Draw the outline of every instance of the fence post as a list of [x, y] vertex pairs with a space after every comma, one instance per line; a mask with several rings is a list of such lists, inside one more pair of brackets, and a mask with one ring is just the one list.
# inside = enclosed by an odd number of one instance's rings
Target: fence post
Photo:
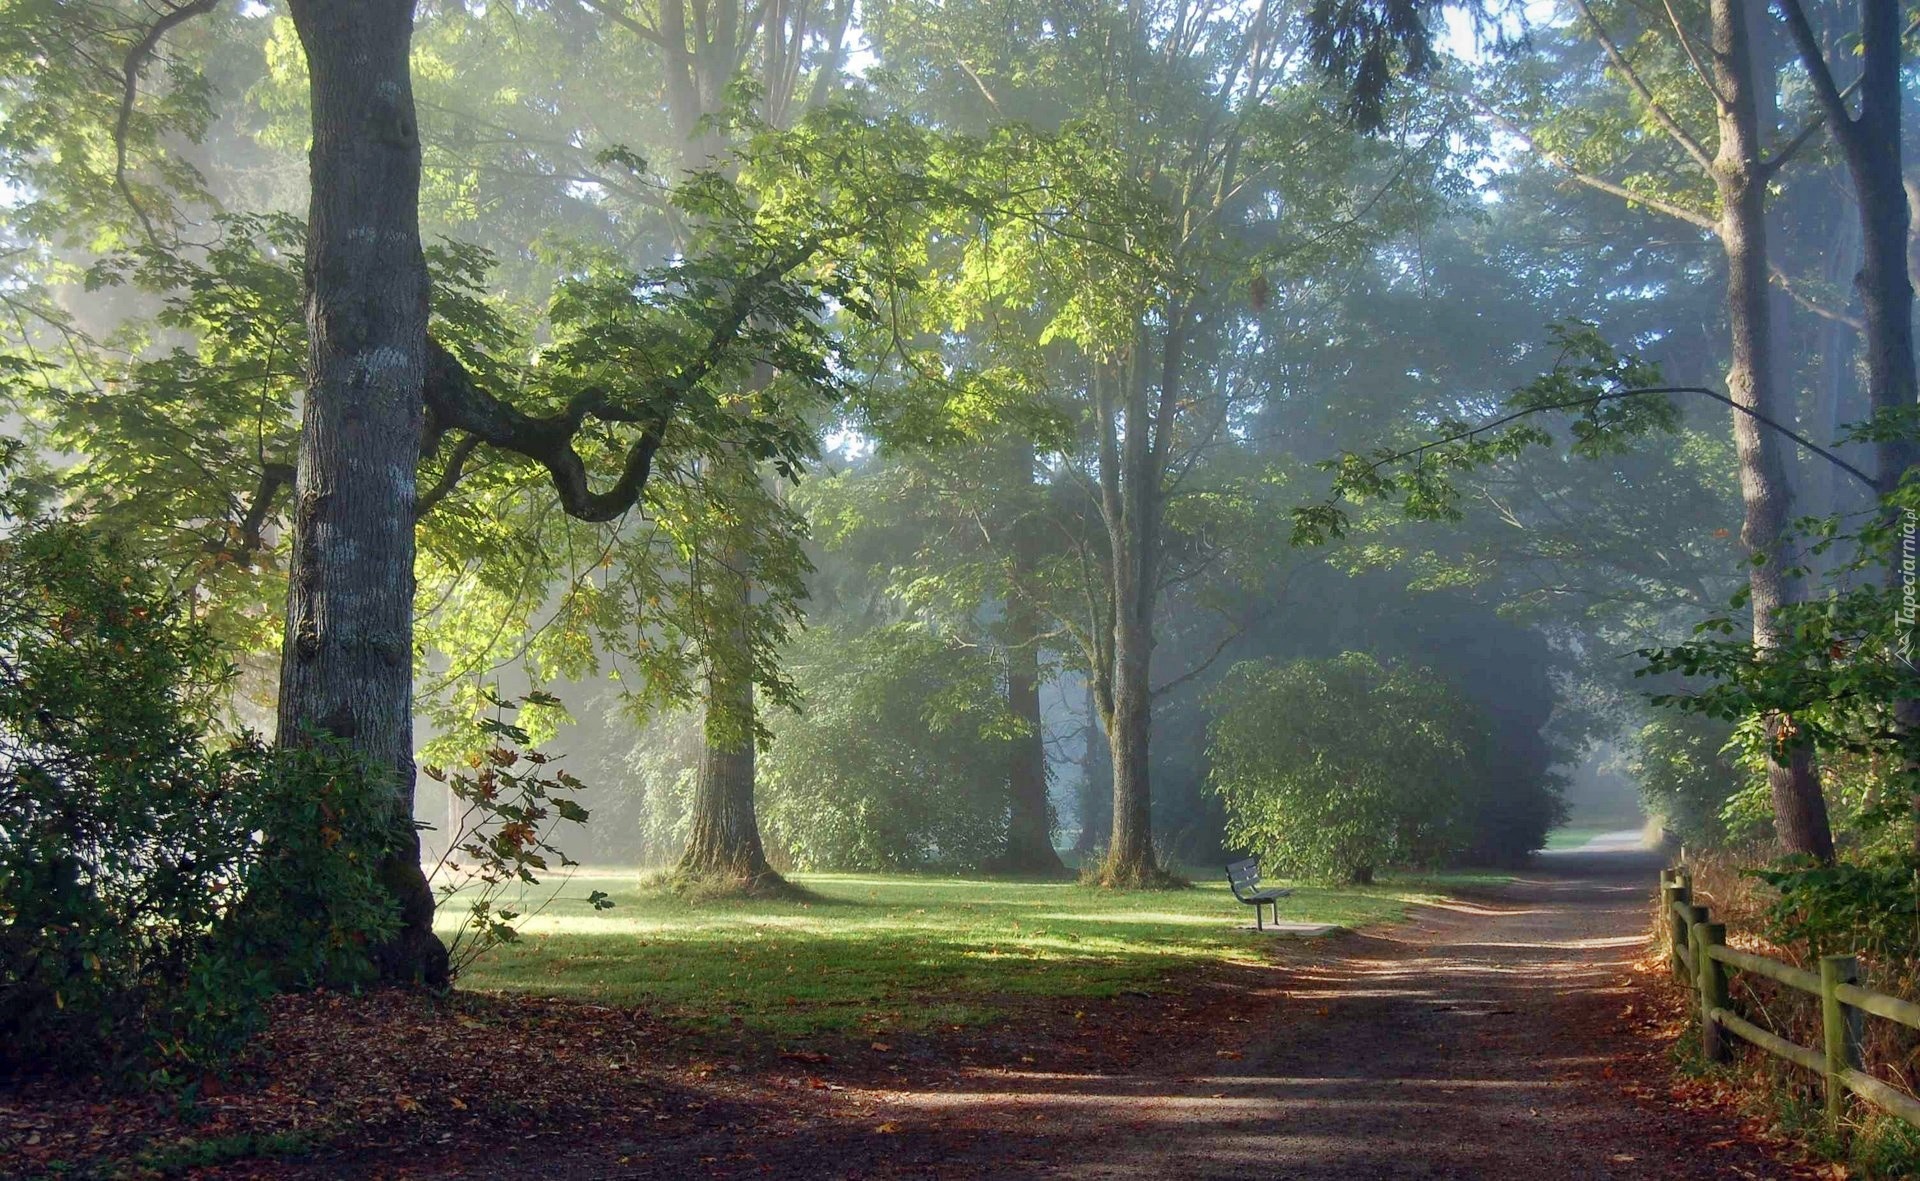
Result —
[[1845, 1113], [1848, 1090], [1841, 1076], [1848, 1069], [1862, 1069], [1861, 1045], [1862, 1017], [1859, 1011], [1841, 1001], [1837, 994], [1838, 984], [1858, 984], [1859, 966], [1856, 957], [1849, 955], [1831, 955], [1822, 957], [1820, 964], [1822, 1017], [1826, 1072], [1827, 1113], [1830, 1124], [1837, 1128]]
[[1690, 877], [1684, 868], [1676, 868], [1665, 876], [1662, 888], [1662, 909], [1669, 936], [1671, 969], [1676, 977], [1686, 980], [1686, 971], [1681, 959], [1680, 949], [1688, 944], [1689, 936], [1686, 921], [1675, 912], [1675, 903], [1691, 903]]
[[1703, 1055], [1708, 1062], [1726, 1062], [1731, 1057], [1724, 1033], [1713, 1015], [1716, 1009], [1730, 1009], [1726, 967], [1721, 962], [1712, 958], [1709, 948], [1725, 944], [1726, 928], [1724, 923], [1704, 921], [1706, 910], [1701, 908], [1703, 920], [1692, 927], [1693, 939], [1691, 949], [1696, 962]]

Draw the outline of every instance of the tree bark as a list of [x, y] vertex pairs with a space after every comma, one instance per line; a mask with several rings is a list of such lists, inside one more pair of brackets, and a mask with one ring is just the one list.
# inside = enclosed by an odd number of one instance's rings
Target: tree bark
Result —
[[[730, 641], [709, 655], [704, 742], [697, 773], [689, 841], [678, 868], [686, 875], [729, 879], [736, 886], [749, 892], [778, 887], [784, 882], [768, 863], [758, 828], [754, 797], [755, 775], [754, 703], [750, 656], [744, 650], [748, 641], [743, 621], [732, 627]], [[721, 575], [725, 593], [735, 598], [738, 611], [746, 612], [752, 592], [747, 578], [728, 570]]]
[[416, 215], [421, 157], [408, 69], [414, 0], [291, 0], [291, 14], [310, 66], [313, 133], [306, 271], [310, 385], [303, 409], [293, 517], [293, 544], [278, 712], [279, 742], [296, 743], [323, 735], [343, 741], [392, 780], [393, 806], [407, 833], [380, 865], [380, 875], [399, 903], [402, 929], [374, 955], [384, 979], [443, 985], [449, 976], [446, 951], [432, 932], [433, 900], [420, 864], [418, 834], [413, 828], [412, 659], [415, 469], [420, 449], [429, 288]]
[[1110, 776], [1101, 776], [1101, 751], [1103, 736], [1091, 674], [1086, 685], [1086, 724], [1083, 732], [1084, 746], [1081, 762], [1082, 776], [1078, 799], [1078, 817], [1080, 825], [1074, 847], [1085, 863], [1097, 850], [1099, 833], [1110, 826], [1111, 817], [1105, 814], [1112, 798]]
[[1009, 823], [1005, 867], [1011, 871], [1025, 873], [1056, 873], [1065, 869], [1052, 843], [1052, 823], [1048, 799], [1048, 780], [1039, 696], [1038, 653], [1031, 639], [1024, 643], [1008, 645], [1009, 666], [1007, 696], [1009, 710], [1022, 724], [1023, 732], [1013, 740], [1009, 772]]
[[[1107, 676], [1095, 679], [1112, 758], [1113, 784], [1112, 832], [1100, 877], [1105, 884], [1126, 887], [1151, 884], [1160, 877], [1152, 841], [1149, 748], [1151, 717], [1150, 667], [1153, 646], [1152, 615], [1155, 604], [1160, 472], [1153, 462], [1148, 383], [1138, 363], [1145, 346], [1139, 344], [1128, 364], [1096, 385], [1101, 426], [1102, 512], [1108, 535], [1112, 621]], [[1118, 428], [1124, 406], [1124, 436]]]
[[1013, 445], [1010, 461], [1012, 472], [1011, 498], [1019, 514], [1011, 525], [1011, 575], [1007, 589], [1003, 639], [1008, 662], [1007, 697], [1009, 712], [1021, 723], [1022, 733], [1013, 740], [1009, 770], [1009, 824], [1004, 867], [1020, 873], [1059, 873], [1065, 869], [1053, 845], [1043, 724], [1039, 696], [1040, 619], [1030, 597], [1040, 558], [1040, 540], [1025, 513], [1033, 481], [1034, 450], [1031, 441], [1022, 438]]
[[[1786, 420], [1771, 359], [1772, 340], [1765, 220], [1767, 170], [1762, 160], [1754, 73], [1742, 3], [1737, 0], [1711, 0], [1712, 64], [1719, 100], [1719, 142], [1712, 170], [1721, 206], [1719, 232], [1728, 265], [1727, 303], [1731, 343], [1727, 390], [1736, 404], [1775, 421]], [[1741, 538], [1756, 560], [1749, 572], [1755, 649], [1764, 656], [1780, 646], [1777, 612], [1792, 601], [1796, 590], [1781, 548], [1789, 519], [1790, 499], [1779, 441], [1749, 414], [1733, 414], [1733, 431], [1745, 512]], [[1769, 759], [1768, 778], [1778, 836], [1787, 850], [1831, 861], [1834, 851], [1824, 798], [1810, 752], [1795, 749], [1785, 761]], [[1775, 717], [1768, 722], [1769, 736], [1780, 736], [1788, 720]]]

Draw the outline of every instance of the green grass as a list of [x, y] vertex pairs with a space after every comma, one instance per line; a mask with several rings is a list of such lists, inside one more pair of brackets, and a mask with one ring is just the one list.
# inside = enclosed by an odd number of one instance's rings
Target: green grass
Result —
[[1612, 823], [1586, 824], [1564, 827], [1549, 833], [1544, 847], [1548, 850], [1567, 850], [1581, 848], [1595, 837], [1631, 829], [1636, 830], [1643, 826], [1639, 823], [1628, 821]]
[[[743, 1025], [782, 1034], [848, 1029], [873, 1020], [906, 1029], [989, 1020], [1008, 997], [1100, 997], [1155, 984], [1208, 961], [1258, 964], [1274, 937], [1251, 933], [1251, 909], [1234, 901], [1223, 882], [1202, 881], [1192, 890], [1116, 894], [1070, 883], [880, 874], [800, 874], [793, 879], [813, 895], [812, 901], [684, 901], [644, 887], [637, 873], [580, 872], [539, 915], [524, 922], [522, 942], [493, 951], [462, 978], [462, 987], [589, 999], [611, 1005], [640, 1005], [693, 1026]], [[1448, 875], [1385, 881], [1370, 887], [1302, 887], [1280, 907], [1282, 919], [1352, 926], [1399, 919], [1409, 903], [1434, 898], [1456, 885], [1505, 879]], [[594, 911], [585, 900], [596, 889], [615, 901], [614, 909]]]

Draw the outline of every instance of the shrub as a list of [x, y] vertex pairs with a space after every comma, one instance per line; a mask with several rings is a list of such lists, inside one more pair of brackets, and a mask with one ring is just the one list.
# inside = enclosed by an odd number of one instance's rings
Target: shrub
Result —
[[1007, 825], [1009, 744], [1013, 724], [994, 662], [980, 650], [951, 643], [920, 625], [900, 624], [852, 636], [833, 628], [815, 628], [794, 643], [790, 667], [804, 699], [800, 711], [771, 718], [773, 741], [763, 761], [760, 810], [765, 837], [799, 869], [868, 869], [979, 865], [1004, 852]]
[[[456, 977], [498, 946], [518, 942], [524, 887], [534, 887], [555, 864], [569, 870], [578, 866], [557, 844], [555, 830], [561, 821], [584, 826], [590, 814], [576, 799], [586, 784], [553, 764], [554, 759], [533, 747], [532, 733], [511, 719], [526, 707], [559, 708], [559, 699], [538, 690], [510, 700], [489, 689], [485, 697], [495, 708], [495, 717], [478, 720], [477, 731], [484, 744], [466, 754], [463, 767], [425, 766], [426, 776], [448, 786], [458, 817], [449, 827], [447, 849], [430, 876], [439, 910], [458, 900], [466, 913], [447, 948], [452, 974]], [[614, 905], [602, 891], [592, 891], [587, 900], [597, 911]]]
[[1719, 846], [1753, 828], [1751, 822], [1727, 818], [1723, 813], [1747, 776], [1729, 746], [1733, 738], [1733, 727], [1714, 718], [1664, 711], [1636, 732], [1629, 772], [1638, 783], [1645, 806], [1681, 841], [1692, 848]]
[[373, 877], [380, 853], [395, 837], [389, 793], [348, 756], [324, 747], [276, 753], [248, 738], [213, 751], [206, 740], [206, 707], [223, 678], [206, 637], [114, 542], [79, 524], [28, 516], [0, 544], [0, 1069], [65, 1062], [164, 1072], [214, 1063], [237, 1047], [260, 1020], [260, 1002], [276, 988], [358, 978], [365, 969], [365, 944], [392, 928], [391, 904]]
[[1920, 857], [1910, 853], [1871, 862], [1819, 865], [1806, 858], [1789, 859], [1771, 869], [1750, 871], [1779, 892], [1764, 915], [1767, 939], [1781, 946], [1803, 950], [1809, 962], [1828, 954], [1860, 954], [1881, 969], [1888, 982], [1910, 986], [1916, 965], [1920, 963]]
[[1226, 805], [1230, 843], [1258, 854], [1280, 873], [1368, 881], [1376, 867], [1392, 864], [1431, 864], [1461, 853], [1471, 836], [1466, 820], [1473, 749], [1484, 744], [1484, 727], [1443, 683], [1422, 670], [1384, 667], [1368, 656], [1351, 652], [1330, 660], [1301, 660], [1282, 666], [1250, 662], [1237, 665], [1211, 698], [1218, 714], [1210, 730], [1211, 785]]

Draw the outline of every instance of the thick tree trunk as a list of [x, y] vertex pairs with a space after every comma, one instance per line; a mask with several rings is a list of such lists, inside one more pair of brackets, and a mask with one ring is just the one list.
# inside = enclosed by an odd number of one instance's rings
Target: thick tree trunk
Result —
[[[1040, 700], [1039, 648], [1041, 643], [1039, 619], [1029, 596], [1039, 560], [1040, 539], [1025, 517], [1013, 521], [1011, 543], [1012, 570], [1007, 591], [1003, 638], [1008, 661], [1007, 700], [1009, 711], [1022, 724], [1022, 732], [1013, 742], [1009, 770], [1009, 821], [1005, 867], [1014, 873], [1059, 873], [1065, 869], [1052, 843], [1052, 821], [1048, 801], [1048, 778]], [[1012, 448], [1013, 500], [1019, 512], [1024, 513], [1033, 477], [1033, 444], [1023, 439]]]
[[446, 983], [447, 952], [432, 932], [433, 900], [420, 865], [418, 836], [411, 827], [414, 784], [411, 713], [415, 470], [419, 455], [429, 289], [416, 216], [421, 155], [408, 67], [414, 0], [291, 0], [292, 16], [310, 66], [313, 133], [306, 272], [311, 384], [303, 407], [278, 720], [279, 740], [288, 744], [321, 734], [342, 739], [393, 780], [394, 811], [408, 823], [406, 839], [382, 862], [381, 875], [400, 903], [402, 930], [375, 958], [387, 980]]
[[[1766, 172], [1762, 163], [1753, 71], [1742, 4], [1735, 0], [1711, 0], [1715, 84], [1722, 98], [1714, 176], [1722, 208], [1719, 231], [1728, 264], [1727, 300], [1731, 343], [1727, 390], [1736, 404], [1775, 421], [1785, 421], [1773, 366], [1765, 226]], [[1795, 588], [1781, 549], [1789, 518], [1790, 500], [1778, 439], [1749, 414], [1735, 412], [1733, 428], [1745, 513], [1741, 539], [1758, 560], [1749, 571], [1755, 646], [1762, 654], [1777, 648], [1781, 640], [1775, 615], [1794, 598]], [[1821, 786], [1809, 752], [1797, 751], [1786, 762], [1770, 761], [1768, 775], [1778, 836], [1788, 850], [1831, 861], [1833, 845]], [[1777, 734], [1786, 720], [1772, 719], [1769, 730]]]
[[[733, 627], [729, 641], [710, 652], [706, 704], [705, 738], [697, 774], [688, 845], [679, 865], [680, 873], [695, 877], [731, 880], [738, 888], [753, 891], [779, 888], [784, 882], [766, 860], [755, 811], [755, 708], [748, 642], [743, 622]], [[719, 576], [736, 609], [744, 612], [750, 604], [750, 581], [728, 569]]]

